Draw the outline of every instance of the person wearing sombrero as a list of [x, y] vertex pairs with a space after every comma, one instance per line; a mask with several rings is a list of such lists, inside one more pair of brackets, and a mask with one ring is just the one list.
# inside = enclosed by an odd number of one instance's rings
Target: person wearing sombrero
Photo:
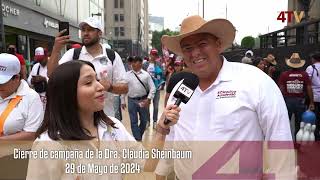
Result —
[[269, 53], [271, 54], [266, 55], [268, 56], [262, 59], [265, 61], [266, 65], [266, 73], [276, 82], [278, 82], [278, 79], [280, 75], [280, 72], [277, 67], [277, 63], [276, 59], [273, 54]]
[[295, 114], [295, 135], [300, 128], [301, 115], [305, 110], [304, 100], [305, 102], [305, 93], [310, 100], [309, 105], [309, 110], [314, 110], [314, 105], [313, 94], [310, 80], [307, 73], [301, 69], [305, 64], [305, 60], [301, 59], [298, 53], [293, 53], [290, 58], [285, 60], [286, 64], [291, 69], [282, 73], [281, 73], [278, 84], [283, 95], [287, 106], [289, 118], [291, 119], [292, 115]]
[[[281, 93], [275, 82], [263, 72], [257, 68], [250, 65], [228, 61], [221, 53], [231, 46], [234, 41], [236, 29], [231, 22], [225, 19], [215, 19], [207, 21], [197, 15], [187, 17], [182, 21], [180, 32], [177, 36], [170, 36], [164, 35], [161, 39], [162, 44], [175, 54], [183, 56], [184, 62], [193, 73], [199, 77], [199, 84], [188, 103], [179, 105], [181, 109], [177, 125], [171, 123], [168, 125], [158, 124], [164, 129], [170, 128], [171, 131], [166, 139], [174, 141], [235, 141], [239, 142], [250, 141], [292, 141], [287, 111], [286, 106]], [[157, 169], [156, 174], [164, 176], [168, 171], [164, 171], [165, 164], [173, 164], [168, 161], [174, 161], [174, 167], [176, 175], [179, 179], [187, 180], [192, 178], [199, 179], [208, 179], [202, 176], [206, 173], [192, 174], [199, 168], [194, 161], [182, 161], [178, 159], [171, 160], [167, 159], [161, 159]], [[180, 108], [173, 104], [176, 100], [169, 97], [165, 112], [169, 109], [174, 110]], [[262, 171], [255, 169], [246, 169], [243, 173], [240, 166], [239, 179], [245, 172], [261, 173]], [[254, 151], [249, 158], [243, 158], [244, 162], [259, 160], [259, 154], [256, 158]], [[234, 152], [230, 152], [232, 148], [226, 148], [219, 158], [223, 159], [223, 156]], [[196, 150], [207, 149], [199, 145]], [[207, 151], [201, 151], [201, 156]], [[213, 172], [211, 168], [207, 173]], [[198, 159], [198, 157], [193, 157], [193, 160]]]

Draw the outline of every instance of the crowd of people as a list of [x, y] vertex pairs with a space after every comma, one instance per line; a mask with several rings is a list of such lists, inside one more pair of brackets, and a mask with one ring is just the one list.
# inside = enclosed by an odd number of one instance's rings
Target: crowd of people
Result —
[[[51, 148], [39, 145], [43, 141], [49, 141], [65, 148], [56, 142], [64, 140], [89, 140], [93, 149], [99, 149], [103, 142], [108, 144], [105, 148], [116, 146], [119, 141], [130, 141], [137, 145], [123, 148], [143, 149], [141, 142], [148, 124], [156, 130], [150, 146], [161, 149], [166, 141], [223, 141], [227, 142], [266, 141], [282, 141], [292, 143], [292, 138], [289, 122], [289, 115], [296, 112], [289, 105], [295, 108], [303, 95], [304, 89], [308, 89], [310, 110], [317, 109], [318, 96], [313, 97], [317, 88], [313, 86], [318, 75], [317, 63], [306, 71], [296, 70], [306, 63], [295, 53], [285, 62], [293, 69], [277, 76], [276, 60], [272, 53], [265, 58], [257, 58], [258, 63], [251, 60], [254, 56], [252, 51], [247, 52], [245, 62], [255, 63], [258, 68], [240, 63], [229, 62], [221, 53], [234, 42], [236, 30], [232, 23], [225, 19], [217, 19], [206, 21], [199, 16], [190, 16], [182, 20], [180, 34], [171, 36], [164, 35], [161, 40], [162, 44], [172, 52], [167, 58], [162, 58], [157, 49], [152, 49], [147, 58], [136, 56], [127, 58], [128, 64], [124, 64], [119, 54], [100, 42], [103, 31], [100, 21], [92, 17], [88, 18], [79, 24], [83, 46], [71, 48], [60, 57], [60, 52], [70, 41], [70, 35], [63, 35], [65, 29], [57, 34], [51, 53], [41, 46], [35, 49], [35, 59], [38, 63], [34, 65], [28, 78], [24, 74], [23, 65], [16, 55], [4, 53], [0, 54], [0, 109], [1, 113], [0, 126], [0, 140], [36, 140], [33, 149]], [[163, 112], [158, 117], [160, 92], [175, 74], [182, 71], [193, 72], [199, 79], [199, 83], [188, 103], [177, 106], [171, 92], [167, 93]], [[178, 159], [160, 159], [159, 163], [155, 160], [138, 161], [145, 171], [155, 171], [159, 178], [163, 178], [174, 170], [177, 179], [192, 179], [195, 164]], [[63, 172], [60, 161], [54, 161], [55, 165], [32, 159], [29, 163], [27, 179], [34, 180], [39, 179], [100, 179], [106, 176], [91, 176], [84, 174], [77, 177]], [[128, 109], [131, 126], [132, 136], [120, 121], [121, 108]], [[239, 168], [239, 174], [254, 173], [261, 173], [261, 169], [254, 167]], [[287, 162], [296, 162], [289, 152], [279, 158]], [[114, 179], [122, 179], [121, 174], [106, 174]], [[278, 171], [291, 177], [291, 171]], [[248, 156], [245, 162], [258, 160]], [[319, 53], [312, 57], [319, 62]], [[177, 144], [172, 144], [172, 149], [178, 149]], [[149, 112], [152, 103], [153, 115]], [[282, 164], [277, 164], [277, 168], [282, 169]]]
[[255, 57], [252, 51], [248, 50], [245, 55], [241, 62], [246, 64], [250, 64], [259, 68], [275, 81], [279, 87], [285, 100], [288, 111], [289, 117], [291, 120], [294, 114], [294, 129], [292, 130], [293, 134], [297, 134], [300, 127], [301, 118], [303, 113], [308, 110], [314, 111], [317, 118], [316, 124], [315, 137], [316, 140], [320, 140], [319, 129], [320, 124], [319, 123], [320, 118], [319, 105], [319, 96], [320, 80], [318, 76], [320, 57], [320, 52], [315, 52], [310, 55], [310, 65], [305, 68], [306, 60], [302, 59], [297, 52], [291, 54], [290, 58], [284, 59], [288, 70], [281, 71], [278, 65], [277, 60], [273, 54], [269, 53], [265, 58], [259, 57]]

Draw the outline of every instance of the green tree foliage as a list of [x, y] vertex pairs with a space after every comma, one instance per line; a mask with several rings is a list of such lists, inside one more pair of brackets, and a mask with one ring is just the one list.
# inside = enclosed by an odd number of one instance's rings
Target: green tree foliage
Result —
[[177, 35], [180, 33], [176, 31], [172, 31], [168, 29], [166, 29], [162, 31], [153, 31], [152, 36], [152, 44], [151, 42], [152, 47], [157, 49], [159, 52], [159, 54], [162, 54], [162, 51], [161, 38], [163, 35], [167, 35], [171, 36], [173, 35]]
[[251, 36], [247, 36], [243, 38], [241, 42], [241, 46], [242, 48], [251, 49], [254, 47], [255, 43], [255, 39]]

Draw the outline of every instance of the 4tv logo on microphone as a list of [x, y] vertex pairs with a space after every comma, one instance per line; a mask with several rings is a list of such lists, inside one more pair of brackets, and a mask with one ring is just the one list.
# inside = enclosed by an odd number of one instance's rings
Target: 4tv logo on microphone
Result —
[[189, 98], [191, 98], [192, 94], [193, 94], [193, 90], [186, 86], [187, 85], [181, 84], [179, 87], [178, 91], [184, 95]]
[[292, 22], [294, 19], [296, 23], [300, 23], [301, 21], [305, 16], [305, 12], [303, 11], [281, 11], [278, 15], [277, 20], [284, 22], [282, 23], [287, 22], [289, 23]]

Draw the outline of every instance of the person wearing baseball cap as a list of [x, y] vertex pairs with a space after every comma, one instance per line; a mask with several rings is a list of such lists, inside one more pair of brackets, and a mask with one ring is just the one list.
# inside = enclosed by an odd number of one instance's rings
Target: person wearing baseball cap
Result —
[[46, 48], [41, 47], [37, 47], [35, 50], [35, 54], [34, 59], [37, 63], [34, 65], [29, 75], [28, 80], [29, 85], [34, 88], [36, 92], [38, 92], [40, 96], [44, 106], [45, 108], [46, 100], [46, 92], [48, 79], [47, 74], [48, 51]]
[[1, 114], [0, 119], [0, 140], [34, 140], [36, 131], [40, 125], [43, 119], [43, 112], [42, 105], [39, 95], [33, 90], [29, 86], [25, 80], [21, 79], [20, 71], [21, 69], [20, 63], [17, 57], [10, 54], [2, 53], [0, 56], [0, 110]]
[[[213, 19], [208, 21], [197, 15], [187, 17], [182, 21], [179, 35], [164, 35], [161, 39], [162, 45], [175, 54], [183, 56], [184, 61], [188, 67], [199, 79], [199, 83], [188, 103], [179, 106], [175, 105], [176, 99], [172, 93], [164, 112], [171, 112], [173, 116], [161, 116], [157, 126], [157, 133], [163, 134], [164, 139], [175, 142], [180, 141], [199, 141], [194, 151], [193, 160], [187, 161], [176, 159], [161, 159], [159, 167], [174, 163], [174, 168], [177, 178], [185, 180], [192, 179], [206, 179], [212, 171], [209, 164], [197, 165], [195, 159], [207, 160], [212, 159], [229, 159], [237, 152], [233, 147], [241, 146], [242, 142], [255, 141], [287, 141], [286, 143], [292, 145], [292, 138], [287, 110], [281, 92], [273, 80], [256, 67], [242, 63], [230, 62], [221, 54], [233, 44], [237, 28], [227, 19]], [[240, 163], [239, 170], [232, 177], [241, 179], [250, 172], [260, 178], [263, 168], [244, 166]], [[212, 155], [214, 145], [212, 144], [212, 151], [206, 151], [209, 146], [205, 142], [201, 148], [201, 141], [211, 142], [215, 141], [230, 142], [224, 149], [217, 150], [222, 153]], [[257, 164], [256, 160], [263, 157], [256, 151], [250, 151], [249, 156], [241, 157], [242, 161]], [[287, 153], [281, 157], [287, 161], [276, 161], [279, 162], [294, 163], [294, 154]], [[156, 174], [166, 176], [170, 171], [163, 168], [157, 168]], [[275, 163], [279, 167], [284, 167], [295, 171], [295, 167], [290, 169], [291, 165]], [[275, 169], [277, 176], [292, 172], [283, 171], [279, 172]], [[162, 123], [169, 118], [177, 121], [166, 124]], [[224, 169], [224, 172], [234, 172], [234, 169]], [[248, 148], [255, 149], [253, 144], [249, 143]], [[173, 149], [182, 149], [180, 147], [173, 145]], [[267, 163], [267, 167], [271, 166], [274, 171], [272, 164]], [[192, 147], [184, 147], [183, 149], [194, 148]], [[231, 143], [237, 141], [241, 144]]]
[[[58, 65], [73, 60], [82, 60], [91, 62], [94, 66], [97, 72], [98, 79], [101, 79], [100, 83], [104, 86], [105, 90], [105, 106], [104, 110], [107, 115], [111, 116], [115, 116], [114, 107], [113, 109], [114, 99], [114, 94], [126, 94], [128, 91], [128, 85], [125, 78], [126, 71], [121, 58], [119, 54], [111, 49], [110, 49], [100, 42], [103, 32], [103, 27], [100, 20], [95, 17], [90, 17], [85, 19], [79, 23], [79, 27], [81, 32], [82, 46], [81, 48], [72, 48], [67, 51], [59, 60], [60, 53], [63, 48], [70, 40], [70, 35], [62, 36], [62, 34], [66, 31], [62, 31], [57, 34], [50, 58], [47, 65], [48, 69], [47, 74], [50, 79], [50, 75]], [[102, 78], [103, 76], [107, 76], [107, 78]]]

